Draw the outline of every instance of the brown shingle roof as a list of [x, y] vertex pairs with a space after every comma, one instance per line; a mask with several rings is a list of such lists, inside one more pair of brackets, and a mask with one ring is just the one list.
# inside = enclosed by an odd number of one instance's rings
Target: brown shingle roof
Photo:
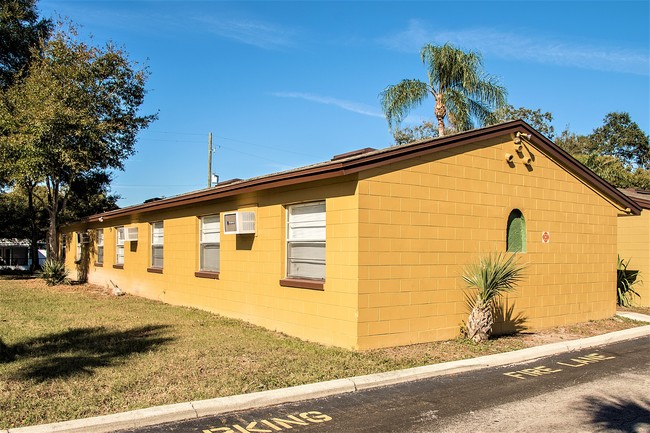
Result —
[[650, 191], [631, 188], [626, 189], [618, 189], [625, 195], [636, 202], [640, 206], [645, 209], [650, 209]]
[[588, 183], [596, 190], [624, 209], [629, 208], [632, 213], [638, 214], [642, 211], [637, 203], [586, 168], [568, 154], [522, 120], [517, 120], [456, 134], [375, 150], [367, 148], [360, 152], [355, 151], [340, 155], [331, 160], [289, 170], [233, 182], [179, 195], [156, 201], [123, 208], [88, 217], [79, 222], [95, 222], [101, 218], [106, 219], [181, 206], [227, 197], [242, 193], [347, 175], [408, 159], [458, 147], [505, 135], [523, 131], [532, 134], [531, 141], [540, 149], [545, 151], [549, 156]]

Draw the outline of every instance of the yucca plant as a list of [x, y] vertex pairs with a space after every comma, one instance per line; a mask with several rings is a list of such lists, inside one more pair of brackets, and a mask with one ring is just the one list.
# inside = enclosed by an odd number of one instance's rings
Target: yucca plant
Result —
[[48, 286], [51, 286], [59, 284], [64, 283], [68, 275], [68, 271], [65, 267], [65, 263], [55, 260], [47, 259], [44, 264], [42, 270], [41, 276], [45, 281]]
[[625, 260], [618, 256], [617, 269], [617, 304], [624, 307], [629, 307], [633, 305], [634, 296], [640, 297], [639, 293], [633, 287], [640, 282], [638, 276], [640, 271], [628, 270], [627, 268], [631, 259]]
[[489, 338], [494, 322], [494, 316], [493, 312], [496, 300], [504, 293], [513, 291], [521, 280], [526, 266], [518, 263], [515, 254], [509, 255], [502, 253], [488, 255], [480, 258], [478, 263], [471, 264], [466, 267], [463, 274], [463, 279], [471, 290], [476, 290], [476, 294], [470, 291], [466, 296], [470, 312], [467, 323], [467, 337], [475, 342], [484, 342]]

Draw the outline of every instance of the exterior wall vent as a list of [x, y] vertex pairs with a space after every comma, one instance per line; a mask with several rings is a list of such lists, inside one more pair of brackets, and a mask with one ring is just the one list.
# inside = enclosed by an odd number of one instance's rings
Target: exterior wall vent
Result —
[[224, 234], [254, 234], [256, 231], [256, 223], [255, 212], [249, 211], [243, 211], [241, 212], [232, 212], [223, 214], [224, 230], [223, 229]]
[[80, 232], [78, 238], [78, 242], [81, 244], [86, 244], [90, 243], [90, 235], [86, 232]]

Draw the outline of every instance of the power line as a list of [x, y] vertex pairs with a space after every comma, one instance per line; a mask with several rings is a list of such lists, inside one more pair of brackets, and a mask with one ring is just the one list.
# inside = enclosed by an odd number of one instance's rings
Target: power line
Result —
[[[296, 155], [300, 155], [318, 159], [318, 156], [311, 154], [301, 152], [297, 152], [286, 147], [281, 147], [265, 145], [245, 140], [222, 136], [214, 135], [214, 138], [245, 144], [277, 151], [280, 151]], [[190, 132], [162, 131], [146, 131], [150, 133], [176, 135], [204, 137], [205, 134], [194, 133]], [[198, 144], [200, 141], [188, 140], [165, 139], [145, 138], [138, 141], [147, 142], [151, 141], [156, 142], [164, 142], [187, 143], [189, 142]], [[256, 154], [251, 156], [257, 156]]]

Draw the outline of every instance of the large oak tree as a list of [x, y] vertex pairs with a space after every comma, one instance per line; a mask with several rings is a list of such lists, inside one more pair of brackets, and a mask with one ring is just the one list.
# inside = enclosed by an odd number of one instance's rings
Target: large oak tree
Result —
[[16, 179], [28, 179], [46, 186], [49, 224], [46, 242], [48, 258], [59, 259], [58, 235], [59, 219], [65, 212], [74, 184], [91, 174], [111, 169], [123, 169], [125, 160], [135, 152], [137, 133], [155, 119], [157, 115], [141, 115], [138, 110], [144, 101], [147, 70], [130, 60], [124, 51], [109, 44], [104, 47], [93, 46], [76, 39], [75, 29], [59, 30], [37, 50], [33, 50], [29, 72], [3, 93], [0, 102], [0, 136], [2, 151], [0, 159], [8, 169], [10, 177]]
[[565, 129], [554, 141], [561, 147], [598, 175], [613, 185], [622, 188], [633, 188], [650, 190], [650, 153], [649, 138], [631, 118], [627, 112], [613, 112], [607, 114], [603, 120], [603, 125], [594, 129], [592, 133], [588, 135], [577, 134]]
[[1, 0], [0, 5], [0, 88], [6, 88], [14, 82], [17, 75], [21, 74], [27, 67], [32, 57], [32, 52], [34, 48], [38, 47], [40, 42], [48, 38], [52, 29], [52, 22], [47, 19], [39, 19], [36, 7], [36, 0]]

